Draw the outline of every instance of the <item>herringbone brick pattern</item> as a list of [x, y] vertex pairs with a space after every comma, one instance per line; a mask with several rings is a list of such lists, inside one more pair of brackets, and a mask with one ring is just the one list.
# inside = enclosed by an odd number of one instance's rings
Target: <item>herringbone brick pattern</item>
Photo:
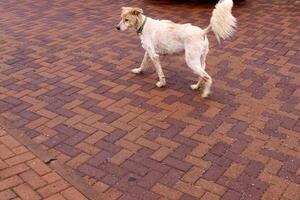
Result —
[[81, 200], [86, 200], [88, 199], [62, 177], [49, 167], [41, 160], [34, 155], [31, 151], [21, 144], [0, 127], [0, 199], [3, 200], [21, 200], [38, 200], [42, 199], [49, 200], [72, 200], [76, 199]]
[[214, 80], [213, 93], [208, 99], [202, 99], [200, 93], [189, 90], [189, 84], [197, 79], [184, 64], [183, 58], [165, 57], [162, 62], [167, 78], [168, 86], [161, 89], [155, 87], [156, 75], [152, 69], [139, 76], [130, 73], [130, 69], [139, 66], [143, 53], [135, 33], [118, 33], [113, 27], [119, 22], [120, 6], [140, 6], [151, 17], [169, 19], [182, 23], [190, 22], [203, 28], [208, 24], [213, 4], [191, 3], [176, 3], [172, 1], [105, 0], [73, 1], [67, 0], [37, 1], [31, 0], [17, 1], [0, 1], [1, 56], [0, 75], [0, 114], [14, 122], [14, 126], [22, 130], [36, 142], [44, 146], [59, 159], [78, 171], [92, 186], [104, 192], [104, 199], [183, 199], [231, 199], [274, 199], [295, 200], [300, 197], [300, 124], [299, 120], [300, 110], [300, 41], [300, 11], [298, 2], [294, 0], [280, 1], [249, 0], [234, 7], [233, 12], [237, 18], [239, 27], [235, 37], [219, 46], [211, 33], [209, 37], [211, 49], [209, 54], [207, 67]]

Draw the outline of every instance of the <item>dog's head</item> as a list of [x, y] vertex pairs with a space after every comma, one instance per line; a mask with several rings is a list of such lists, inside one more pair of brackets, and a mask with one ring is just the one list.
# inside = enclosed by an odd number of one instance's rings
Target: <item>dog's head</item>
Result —
[[142, 17], [143, 10], [141, 8], [123, 7], [122, 6], [121, 16], [121, 20], [117, 26], [117, 30], [125, 31], [126, 30], [130, 28], [135, 28], [135, 29], [140, 25]]

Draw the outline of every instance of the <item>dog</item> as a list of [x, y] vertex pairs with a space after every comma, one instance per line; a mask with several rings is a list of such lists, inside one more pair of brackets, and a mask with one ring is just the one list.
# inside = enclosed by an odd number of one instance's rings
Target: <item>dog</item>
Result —
[[152, 61], [158, 75], [159, 80], [156, 84], [157, 87], [162, 87], [166, 85], [166, 79], [161, 66], [159, 57], [162, 55], [177, 55], [181, 53], [185, 55], [185, 61], [189, 68], [191, 68], [194, 73], [199, 76], [197, 83], [190, 86], [192, 90], [197, 90], [203, 85], [202, 97], [205, 98], [210, 94], [210, 90], [212, 83], [212, 79], [209, 74], [205, 71], [206, 65], [206, 57], [209, 51], [209, 43], [207, 38], [207, 34], [212, 31], [215, 35], [218, 41], [226, 39], [233, 35], [236, 27], [236, 19], [232, 14], [233, 0], [220, 0], [216, 5], [212, 13], [209, 25], [205, 29], [189, 24], [178, 24], [168, 20], [157, 20], [143, 15], [143, 10], [140, 8], [126, 7], [122, 7], [121, 14], [121, 20], [117, 26], [116, 25], [117, 30], [124, 31], [128, 29], [134, 29], [141, 40], [141, 44], [145, 51], [144, 57], [140, 67], [131, 70], [133, 73], [138, 74], [144, 71], [149, 66], [149, 62]]

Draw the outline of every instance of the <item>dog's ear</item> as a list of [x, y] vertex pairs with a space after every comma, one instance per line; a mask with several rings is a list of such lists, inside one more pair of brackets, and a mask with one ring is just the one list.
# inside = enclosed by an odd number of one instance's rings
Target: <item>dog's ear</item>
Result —
[[140, 8], [132, 8], [132, 10], [130, 12], [134, 15], [138, 15], [143, 13], [143, 10]]

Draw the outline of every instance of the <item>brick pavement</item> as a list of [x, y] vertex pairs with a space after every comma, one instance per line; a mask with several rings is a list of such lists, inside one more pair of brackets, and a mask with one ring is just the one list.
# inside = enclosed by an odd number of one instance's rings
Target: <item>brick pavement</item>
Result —
[[54, 200], [72, 200], [76, 199], [81, 200], [87, 200], [87, 198], [71, 185], [60, 175], [32, 153], [27, 147], [20, 143], [13, 137], [0, 127], [0, 200], [15, 200], [19, 199], [26, 200], [37, 200], [41, 199]]
[[299, 120], [300, 108], [299, 48], [300, 34], [299, 28], [300, 11], [296, 0], [278, 1], [250, 0], [234, 7], [233, 12], [238, 20], [239, 28], [234, 38], [219, 47], [213, 35], [209, 36], [211, 50], [208, 56], [208, 71], [214, 79], [213, 94], [207, 99], [203, 100], [198, 93], [189, 89], [189, 84], [196, 79], [185, 65], [182, 58], [171, 57], [163, 58], [168, 85], [161, 89], [155, 87], [156, 75], [151, 68], [144, 75], [138, 76], [130, 73], [130, 69], [140, 64], [143, 53], [135, 33], [118, 33], [113, 28], [119, 20], [120, 6], [133, 5], [143, 7], [146, 13], [153, 17], [170, 19], [180, 23], [191, 22], [202, 27], [208, 24], [213, 4], [189, 3], [177, 3], [165, 0], [139, 1], [135, 0], [119, 1], [82, 1], [58, 0], [43, 2], [31, 0], [0, 2], [1, 49], [0, 82], [0, 115], [13, 122], [13, 126], [24, 133], [58, 159], [74, 169], [94, 188], [104, 193], [104, 199], [225, 199], [273, 199], [296, 200], [300, 195], [300, 124]]

